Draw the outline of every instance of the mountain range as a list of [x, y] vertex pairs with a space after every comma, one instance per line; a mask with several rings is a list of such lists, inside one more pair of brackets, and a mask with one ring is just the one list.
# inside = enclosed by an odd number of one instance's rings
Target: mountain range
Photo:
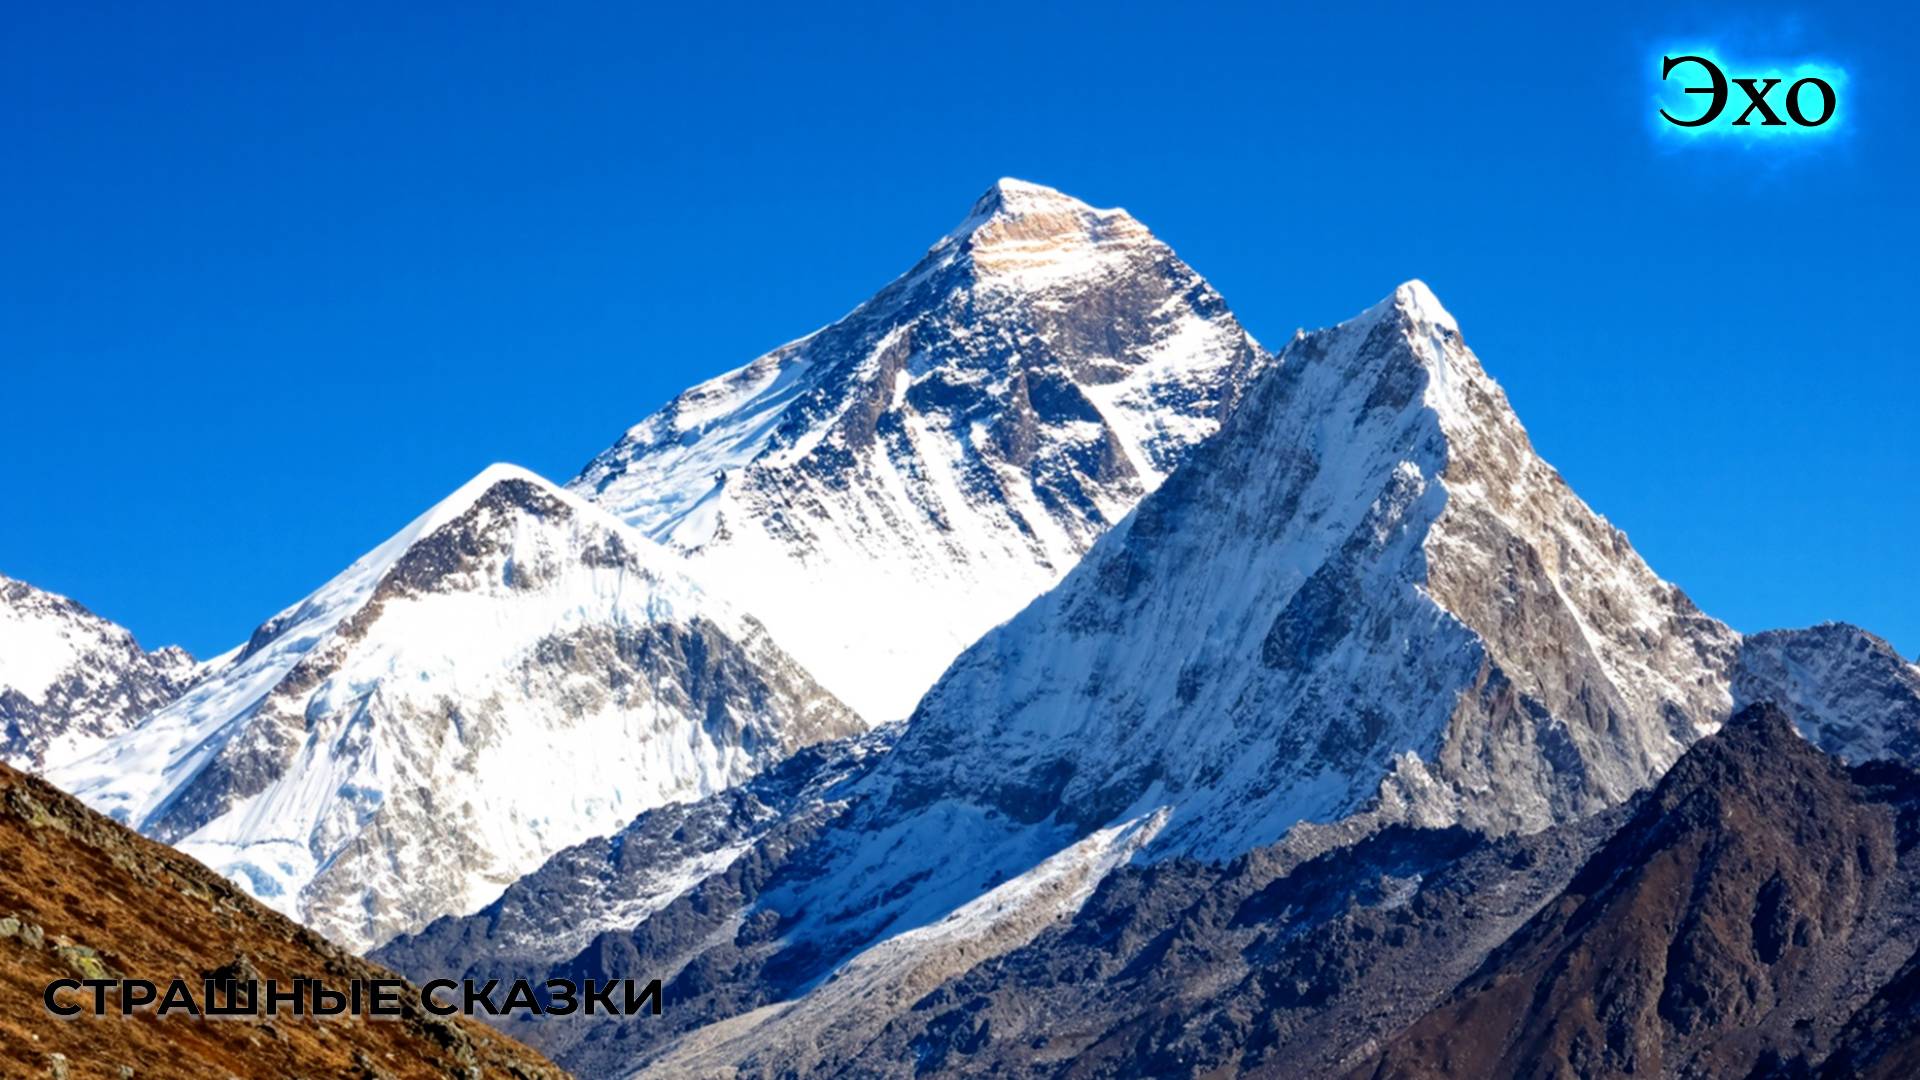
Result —
[[1347, 321], [1262, 350], [1208, 284], [1129, 215], [1003, 179], [910, 270], [839, 321], [685, 393], [631, 429], [564, 488], [512, 467], [492, 467], [221, 658], [152, 684], [146, 715], [74, 713], [75, 750], [43, 706], [29, 727], [50, 779], [112, 816], [201, 860], [275, 908], [413, 977], [663, 977], [663, 1017], [513, 1021], [510, 1032], [583, 1075], [1487, 1075], [1808, 1075], [1909, 1061], [1916, 893], [1906, 860], [1920, 742], [1920, 671], [1877, 636], [1843, 624], [1743, 635], [1701, 611], [1539, 457], [1514, 411], [1431, 289], [1412, 280]]
[[[596, 1073], [639, 1062], [662, 1075], [866, 1070], [864, 1053], [953, 980], [1020, 949], [1075, 914], [1121, 866], [1230, 862], [1254, 850], [1284, 868], [1358, 849], [1395, 830], [1449, 830], [1495, 837], [1583, 827], [1643, 789], [1732, 714], [1736, 693], [1789, 700], [1802, 729], [1833, 752], [1859, 760], [1891, 752], [1914, 698], [1913, 667], [1848, 627], [1742, 639], [1662, 580], [1534, 454], [1518, 421], [1431, 292], [1416, 281], [1341, 326], [1295, 338], [1249, 386], [1232, 416], [1049, 592], [960, 654], [877, 763], [796, 813], [805, 829], [766, 831], [731, 865], [625, 929], [608, 927], [580, 953], [547, 955], [554, 971], [671, 970], [677, 1020], [615, 1029], [518, 1030], [566, 1064]], [[408, 972], [486, 968], [494, 946], [472, 919], [395, 942], [380, 954]], [[1485, 948], [1532, 912], [1522, 907], [1481, 928]], [[1898, 706], [1879, 715], [1850, 711], [1868, 699]], [[1565, 880], [1526, 881], [1539, 900]], [[1775, 659], [1795, 652], [1790, 680]]]

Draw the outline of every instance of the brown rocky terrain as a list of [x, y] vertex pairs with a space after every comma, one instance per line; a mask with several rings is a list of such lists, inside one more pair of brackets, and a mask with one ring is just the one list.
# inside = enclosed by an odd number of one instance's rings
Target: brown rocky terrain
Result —
[[42, 781], [0, 764], [0, 1077], [87, 1078], [321, 1078], [562, 1078], [565, 1074], [538, 1054], [474, 1020], [431, 1017], [411, 994], [399, 1019], [289, 1017], [210, 1020], [156, 1015], [56, 1018], [42, 1004], [46, 986], [61, 978], [186, 979], [197, 995], [208, 972], [239, 969], [259, 979], [319, 978], [330, 986], [393, 976], [265, 908], [209, 869], [94, 812]]
[[1899, 1075], [1914, 1059], [1912, 961], [1917, 894], [1914, 852], [1920, 778], [1905, 767], [1880, 762], [1850, 770], [1798, 737], [1780, 709], [1760, 704], [1690, 751], [1563, 891], [1439, 1006], [1392, 1041], [1354, 1076], [1371, 1078], [1528, 1077]]

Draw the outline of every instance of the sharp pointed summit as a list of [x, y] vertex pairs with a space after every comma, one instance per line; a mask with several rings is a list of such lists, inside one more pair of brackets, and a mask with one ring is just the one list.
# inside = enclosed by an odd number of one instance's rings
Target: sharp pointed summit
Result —
[[961, 226], [933, 245], [915, 266], [841, 320], [678, 396], [589, 463], [571, 487], [739, 588], [738, 594], [829, 688], [876, 722], [902, 717], [956, 653], [1055, 582], [1228, 415], [1264, 356], [1207, 283], [1124, 211], [1099, 210], [1043, 186], [1003, 179], [978, 200]]
[[1084, 202], [1048, 186], [1004, 176], [986, 190], [975, 202], [967, 218], [955, 232], [965, 232], [972, 226], [996, 217], [1018, 217], [1037, 214], [1067, 214], [1097, 216], [1125, 215], [1123, 210], [1097, 210]]
[[958, 252], [983, 283], [1004, 288], [1037, 288], [1071, 279], [1125, 271], [1127, 262], [1144, 247], [1159, 245], [1147, 228], [1122, 209], [1098, 209], [1049, 187], [1004, 177], [977, 200], [967, 218], [930, 251], [930, 259]]
[[977, 789], [991, 806], [1006, 792], [1047, 791], [1039, 801], [1084, 830], [1174, 805], [1159, 847], [1218, 858], [1278, 839], [1297, 824], [1372, 812], [1384, 819], [1530, 830], [1619, 802], [1658, 774], [1729, 711], [1728, 676], [1738, 638], [1648, 569], [1620, 532], [1586, 506], [1536, 453], [1503, 394], [1461, 339], [1457, 325], [1425, 286], [1411, 281], [1353, 320], [1294, 339], [1218, 434], [1097, 546], [1063, 584], [963, 654], [923, 702], [895, 757], [933, 775], [913, 783]]

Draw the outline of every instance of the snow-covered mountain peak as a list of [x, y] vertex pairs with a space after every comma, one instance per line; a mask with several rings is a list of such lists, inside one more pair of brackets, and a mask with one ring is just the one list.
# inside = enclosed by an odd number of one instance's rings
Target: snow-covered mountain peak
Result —
[[1049, 186], [1012, 177], [1001, 177], [975, 202], [974, 214], [990, 213], [997, 209], [1005, 209], [1013, 212], [1062, 208], [1086, 211], [1093, 210], [1086, 203]]
[[1736, 708], [1763, 702], [1775, 703], [1788, 713], [1802, 734], [1824, 750], [1855, 763], [1884, 757], [1920, 764], [1920, 665], [1908, 661], [1881, 637], [1847, 623], [1829, 622], [1803, 629], [1765, 631], [1744, 638], [1732, 688]]
[[1441, 333], [1459, 333], [1458, 324], [1428, 285], [1420, 279], [1410, 279], [1396, 287], [1391, 294], [1350, 321], [1356, 323], [1380, 320], [1389, 315], [1397, 319], [1405, 326]]
[[1122, 209], [1098, 209], [1049, 187], [1004, 177], [978, 199], [967, 217], [928, 253], [935, 266], [958, 260], [987, 288], [1029, 290], [1044, 289], [1077, 279], [1095, 279], [1124, 271], [1130, 258], [1143, 248], [1161, 245], [1143, 225]]
[[170, 646], [151, 651], [142, 649], [128, 630], [94, 614], [75, 601], [0, 574], [0, 759], [22, 769], [37, 770], [69, 760], [132, 726], [144, 713], [169, 701], [198, 677], [198, 666], [184, 650]]
[[1289, 354], [1300, 362], [1328, 368], [1322, 378], [1347, 385], [1332, 389], [1337, 396], [1364, 391], [1366, 411], [1385, 405], [1400, 408], [1413, 404], [1433, 410], [1450, 434], [1457, 435], [1486, 422], [1519, 428], [1501, 389], [1485, 372], [1475, 355], [1464, 347], [1458, 323], [1424, 282], [1410, 279], [1371, 307], [1328, 330], [1297, 335]]
[[1007, 177], [999, 180], [975, 200], [966, 218], [948, 234], [948, 239], [962, 238], [991, 223], [1006, 223], [1027, 219], [1068, 229], [1078, 228], [1084, 220], [1125, 216], [1125, 211], [1116, 209], [1100, 210], [1051, 187]]
[[488, 505], [498, 508], [518, 506], [524, 509], [546, 508], [585, 515], [603, 527], [617, 528], [620, 523], [599, 507], [526, 468], [508, 463], [494, 463], [483, 469], [416, 518], [363, 560], [370, 565], [387, 562], [394, 553], [404, 550], [450, 523], [470, 514], [477, 506]]
[[570, 486], [725, 579], [821, 682], [876, 722], [900, 718], [959, 650], [1054, 582], [1228, 414], [1264, 356], [1210, 286], [1124, 211], [1099, 210], [1048, 188], [1006, 179], [975, 203], [974, 212], [900, 277], [839, 321], [683, 393], [590, 463]]
[[57, 782], [103, 811], [202, 859], [269, 903], [348, 943], [365, 946], [439, 916], [476, 907], [555, 850], [618, 827], [646, 808], [721, 791], [805, 745], [862, 730], [860, 720], [779, 649], [762, 626], [688, 577], [679, 559], [602, 510], [523, 469], [495, 465], [472, 479], [314, 593], [262, 626], [239, 656], [140, 726], [57, 772]]
[[1429, 289], [1412, 282], [1356, 318], [1297, 338], [1253, 385], [1226, 426], [1094, 549], [1062, 585], [969, 649], [926, 697], [897, 754], [905, 788], [973, 791], [1011, 817], [1055, 804], [1078, 828], [1094, 828], [1166, 805], [1178, 806], [1157, 847], [1222, 857], [1277, 838], [1297, 823], [1334, 820], [1373, 804], [1389, 817], [1532, 829], [1625, 799], [1727, 714], [1727, 672], [1737, 637], [1664, 581], [1536, 455], [1511, 409]]

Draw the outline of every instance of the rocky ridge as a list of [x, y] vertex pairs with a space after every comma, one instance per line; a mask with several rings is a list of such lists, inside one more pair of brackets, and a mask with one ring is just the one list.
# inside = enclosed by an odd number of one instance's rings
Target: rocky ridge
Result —
[[172, 646], [150, 651], [141, 648], [128, 630], [96, 615], [73, 600], [0, 575], [0, 760], [19, 768], [37, 770], [69, 761], [134, 725], [141, 717], [179, 696], [200, 675], [200, 668], [185, 650]]

